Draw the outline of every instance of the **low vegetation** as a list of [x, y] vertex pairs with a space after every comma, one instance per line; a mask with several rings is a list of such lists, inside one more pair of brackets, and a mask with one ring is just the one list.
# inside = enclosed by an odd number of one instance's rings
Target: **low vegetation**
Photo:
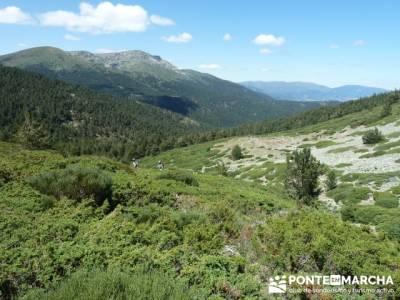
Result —
[[159, 175], [157, 178], [160, 179], [164, 179], [178, 181], [190, 186], [199, 186], [199, 184], [197, 180], [196, 180], [194, 176], [186, 172], [174, 171], [168, 171], [164, 173]]
[[387, 208], [398, 208], [399, 206], [399, 198], [391, 193], [389, 192], [376, 192], [378, 193], [374, 193], [375, 204], [382, 207]]
[[97, 270], [80, 270], [74, 274], [64, 282], [56, 285], [53, 290], [47, 292], [40, 289], [35, 289], [29, 292], [24, 298], [26, 300], [35, 300], [39, 299], [46, 300], [88, 300], [111, 299], [130, 299], [145, 300], [149, 299], [160, 300], [188, 300], [193, 299], [195, 295], [182, 280], [174, 278], [173, 274], [169, 274], [154, 270], [142, 268], [133, 272], [126, 269], [124, 272], [116, 270], [107, 270], [103, 271]]
[[391, 209], [373, 205], [361, 206], [363, 205], [349, 205], [343, 207], [341, 211], [342, 218], [347, 221], [369, 225], [375, 226], [377, 230], [378, 230], [384, 233], [384, 235], [396, 240], [400, 240], [400, 229], [398, 225], [400, 221], [400, 209]]
[[[391, 218], [384, 222], [380, 230], [387, 232], [388, 237], [377, 235], [341, 221], [338, 217], [316, 208], [297, 208], [294, 200], [285, 195], [283, 185], [286, 166], [265, 161], [262, 167], [269, 182], [266, 186], [212, 173], [199, 174], [178, 168], [159, 171], [149, 161], [149, 168], [131, 169], [127, 166], [102, 158], [91, 156], [66, 158], [55, 152], [28, 150], [14, 144], [0, 143], [0, 157], [3, 169], [11, 170], [6, 183], [0, 189], [0, 209], [3, 213], [0, 219], [0, 246], [3, 250], [0, 255], [4, 267], [0, 269], [0, 290], [2, 298], [24, 297], [28, 299], [96, 299], [99, 295], [108, 299], [145, 299], [145, 294], [155, 299], [205, 299], [209, 298], [244, 299], [264, 298], [266, 279], [270, 276], [287, 272], [344, 272], [357, 275], [361, 270], [375, 274], [399, 274], [396, 267], [399, 262], [398, 242], [388, 238], [397, 236]], [[96, 172], [101, 177], [110, 178], [113, 206], [106, 201], [100, 205], [93, 205], [96, 195], [89, 180], [77, 180], [84, 194], [68, 193], [70, 186], [60, 179], [64, 175], [79, 178], [88, 172]], [[60, 193], [49, 193], [40, 187], [46, 182], [60, 188]], [[361, 220], [363, 214], [358, 214], [353, 219]], [[306, 155], [312, 163], [317, 163]]]
[[330, 190], [327, 194], [328, 196], [332, 198], [337, 202], [341, 202], [345, 204], [355, 204], [367, 199], [370, 192], [371, 192], [369, 188], [363, 187], [356, 187], [351, 184], [340, 184], [334, 189]]
[[85, 168], [78, 165], [72, 165], [63, 169], [46, 172], [29, 178], [26, 180], [30, 185], [42, 193], [48, 195], [56, 197], [58, 200], [65, 197], [78, 201], [82, 201], [84, 199], [93, 198], [97, 206], [101, 206], [105, 200], [112, 201], [112, 179], [103, 170]]

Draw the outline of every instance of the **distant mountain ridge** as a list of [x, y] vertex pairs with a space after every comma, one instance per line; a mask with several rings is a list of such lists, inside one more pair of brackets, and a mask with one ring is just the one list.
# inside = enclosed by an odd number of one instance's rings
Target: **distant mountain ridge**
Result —
[[161, 58], [142, 51], [130, 51], [106, 54], [95, 54], [85, 51], [68, 52], [52, 47], [40, 47], [0, 56], [0, 64], [7, 66], [20, 68], [40, 73], [49, 77], [84, 86], [94, 90], [127, 97], [161, 107], [184, 115], [202, 124], [213, 127], [229, 127], [246, 123], [281, 117], [321, 106], [321, 103], [307, 103], [285, 102], [275, 100], [267, 95], [255, 92], [240, 85], [205, 73], [201, 73], [193, 70], [181, 70]]
[[276, 99], [282, 100], [303, 101], [344, 101], [353, 100], [386, 92], [387, 90], [380, 88], [357, 85], [346, 85], [333, 88], [313, 83], [303, 82], [294, 82], [272, 81], [268, 82], [262, 81], [248, 81], [240, 83], [244, 86], [257, 92], [267, 94]]

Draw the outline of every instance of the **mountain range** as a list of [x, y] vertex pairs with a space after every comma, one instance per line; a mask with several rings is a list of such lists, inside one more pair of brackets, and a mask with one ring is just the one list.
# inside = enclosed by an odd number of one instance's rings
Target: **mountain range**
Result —
[[40, 73], [49, 77], [84, 86], [97, 91], [109, 93], [114, 95], [127, 97], [179, 113], [194, 120], [203, 125], [211, 127], [226, 127], [285, 116], [324, 105], [320, 103], [310, 103], [284, 102], [276, 100], [267, 95], [253, 91], [243, 86], [208, 74], [190, 70], [179, 69], [158, 56], [151, 55], [142, 51], [130, 51], [106, 54], [95, 54], [84, 51], [67, 52], [56, 48], [48, 47], [38, 47], [6, 55], [0, 56], [0, 64], [5, 66], [16, 67]]
[[345, 101], [357, 99], [370, 96], [381, 93], [386, 92], [387, 90], [380, 88], [357, 85], [346, 85], [333, 88], [313, 83], [303, 82], [294, 82], [272, 81], [268, 82], [262, 81], [247, 81], [240, 84], [254, 91], [266, 94], [276, 99], [281, 100], [306, 101]]

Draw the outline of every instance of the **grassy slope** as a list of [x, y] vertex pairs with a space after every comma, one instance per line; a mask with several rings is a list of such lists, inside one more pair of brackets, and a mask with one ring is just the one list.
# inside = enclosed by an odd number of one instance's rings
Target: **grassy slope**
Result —
[[[391, 201], [377, 201], [375, 205], [363, 206], [359, 205], [361, 200], [365, 200], [372, 191], [371, 187], [379, 188], [384, 182], [400, 176], [400, 172], [392, 172], [377, 174], [349, 174], [343, 175], [338, 165], [336, 172], [342, 184], [327, 194], [337, 202], [341, 201], [344, 205], [342, 212], [344, 220], [375, 226], [379, 230], [383, 231], [393, 238], [400, 239], [400, 208], [393, 204], [386, 204]], [[393, 108], [392, 115], [380, 119], [381, 107], [355, 113], [339, 118], [298, 129], [270, 134], [269, 136], [285, 136], [289, 137], [313, 133], [319, 133], [329, 135], [343, 130], [349, 126], [355, 128], [362, 125], [369, 126], [382, 125], [398, 121], [400, 114], [400, 105], [396, 104]], [[142, 163], [147, 166], [155, 165], [158, 160], [162, 160], [171, 167], [201, 170], [202, 166], [214, 166], [218, 160], [219, 156], [230, 154], [228, 153], [221, 153], [213, 145], [222, 144], [227, 140], [220, 140], [213, 142], [180, 149], [171, 150], [154, 157], [148, 157]], [[284, 192], [283, 185], [285, 173], [285, 165], [274, 163], [270, 161], [260, 162], [260, 164], [249, 166], [244, 165], [230, 175], [249, 180], [260, 182], [259, 179], [264, 176], [267, 188], [272, 187], [277, 188]], [[378, 155], [399, 153], [398, 142], [384, 143], [372, 147]], [[333, 144], [333, 141], [321, 141], [316, 143], [307, 140], [304, 144], [318, 148]], [[390, 190], [392, 197], [398, 198], [400, 193], [398, 185]], [[209, 168], [207, 172], [213, 174], [217, 173], [217, 168]], [[361, 129], [354, 134], [362, 134], [366, 129]], [[379, 192], [375, 198], [380, 199]], [[348, 149], [338, 149], [339, 152]], [[392, 135], [397, 138], [397, 133]]]
[[[278, 185], [263, 186], [259, 184], [212, 174], [190, 174], [199, 185], [190, 185], [171, 179], [160, 179], [160, 174], [168, 175], [171, 170], [159, 171], [152, 167], [132, 171], [129, 167], [110, 160], [91, 156], [65, 158], [55, 152], [27, 150], [15, 144], [0, 143], [0, 168], [6, 183], [0, 187], [0, 239], [1, 253], [0, 286], [3, 296], [17, 293], [21, 295], [35, 287], [47, 290], [77, 270], [122, 270], [126, 276], [140, 276], [133, 270], [143, 264], [155, 271], [156, 278], [142, 278], [143, 286], [155, 284], [164, 276], [169, 277], [164, 281], [172, 285], [176, 276], [179, 281], [176, 294], [190, 286], [192, 293], [182, 293], [189, 298], [205, 298], [211, 295], [227, 298], [264, 298], [265, 279], [274, 274], [298, 272], [356, 274], [398, 274], [399, 244], [381, 235], [374, 235], [365, 228], [356, 228], [321, 210], [298, 210]], [[96, 208], [91, 200], [54, 199], [38, 192], [26, 183], [29, 177], [64, 168], [70, 165], [94, 168], [109, 175], [113, 182], [113, 200], [120, 204], [112, 209], [107, 203]], [[194, 166], [200, 166], [202, 160], [214, 154], [208, 150], [209, 144], [185, 151], [176, 163], [190, 169], [189, 156]], [[59, 287], [53, 296], [59, 299], [71, 299], [76, 291], [76, 285], [80, 275]], [[88, 299], [96, 299], [93, 286], [112, 276], [101, 273], [88, 278], [85, 292]], [[115, 291], [119, 295], [133, 295], [125, 278], [118, 289], [111, 280], [103, 291]], [[44, 294], [34, 292], [29, 299], [42, 299]], [[161, 290], [156, 299], [174, 299], [173, 296], [163, 298]], [[151, 167], [153, 160], [144, 162]]]
[[[3, 264], [0, 280], [4, 289], [24, 291], [30, 287], [48, 287], [51, 282], [58, 280], [74, 271], [77, 267], [98, 268], [110, 266], [129, 268], [144, 262], [168, 270], [174, 269], [178, 263], [187, 279], [198, 280], [197, 268], [204, 268], [213, 279], [208, 285], [198, 284], [209, 293], [214, 284], [220, 283], [232, 276], [251, 276], [251, 274], [236, 274], [237, 265], [244, 264], [244, 259], [225, 257], [220, 254], [224, 244], [237, 239], [243, 226], [282, 208], [291, 208], [293, 203], [252, 183], [237, 185], [233, 179], [204, 175], [194, 175], [199, 183], [198, 187], [190, 186], [171, 180], [157, 179], [161, 172], [153, 169], [143, 169], [133, 172], [128, 168], [112, 161], [94, 157], [71, 158], [66, 159], [54, 152], [24, 150], [19, 145], [0, 143], [1, 170], [11, 170], [12, 180], [3, 186], [0, 191], [1, 223], [1, 260]], [[106, 207], [94, 209], [88, 202], [77, 203], [67, 199], [51, 200], [26, 184], [25, 178], [72, 164], [98, 168], [110, 174], [114, 183], [114, 197], [122, 203], [110, 213], [105, 214]], [[209, 268], [207, 261], [226, 264], [220, 275]]]
[[[332, 119], [328, 121], [296, 129], [268, 134], [267, 136], [293, 136], [314, 133], [323, 133], [328, 134], [338, 132], [349, 126], [354, 128], [362, 125], [371, 126], [381, 125], [393, 122], [398, 121], [400, 114], [400, 105], [393, 105], [393, 113], [389, 116], [383, 119], [379, 117], [382, 108], [379, 106], [371, 110], [354, 113], [338, 118]], [[151, 157], [147, 157], [142, 161], [146, 166], [155, 165], [158, 160], [163, 160], [170, 163], [173, 158], [173, 165], [177, 167], [198, 169], [201, 165], [211, 165], [210, 160], [217, 155], [218, 151], [212, 151], [213, 146], [220, 143], [223, 143], [226, 139], [224, 140], [218, 140], [202, 144], [199, 144], [184, 148], [176, 149], [162, 153], [159, 155]], [[305, 144], [313, 144], [310, 142], [305, 142]], [[360, 135], [364, 130], [360, 130]], [[376, 149], [380, 149], [379, 145]]]

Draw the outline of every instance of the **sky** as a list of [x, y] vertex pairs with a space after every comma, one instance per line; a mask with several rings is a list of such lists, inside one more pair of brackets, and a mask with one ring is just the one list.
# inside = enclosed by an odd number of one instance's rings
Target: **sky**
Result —
[[389, 89], [400, 88], [400, 0], [337, 0], [333, 1], [301, 0], [254, 0], [250, 1], [204, 0], [199, 1], [177, 0], [149, 0], [145, 1], [123, 0], [100, 1], [52, 0], [0, 0], [0, 55], [38, 46], [52, 46], [67, 50], [87, 50], [93, 52], [102, 52], [132, 50], [142, 50], [162, 57], [180, 68], [190, 68], [236, 82], [252, 80], [273, 81], [306, 81], [327, 85], [332, 87], [347, 84], [357, 84], [381, 87]]

